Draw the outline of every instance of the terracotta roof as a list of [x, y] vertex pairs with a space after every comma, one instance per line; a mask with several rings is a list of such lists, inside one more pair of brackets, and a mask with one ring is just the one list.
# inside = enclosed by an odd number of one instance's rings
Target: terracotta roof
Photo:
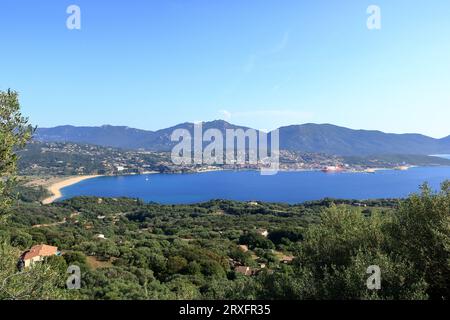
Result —
[[23, 256], [23, 260], [28, 260], [38, 256], [44, 257], [47, 256], [52, 256], [57, 254], [58, 248], [54, 246], [45, 245], [41, 244], [43, 245], [37, 245], [32, 247], [29, 251], [25, 252]]

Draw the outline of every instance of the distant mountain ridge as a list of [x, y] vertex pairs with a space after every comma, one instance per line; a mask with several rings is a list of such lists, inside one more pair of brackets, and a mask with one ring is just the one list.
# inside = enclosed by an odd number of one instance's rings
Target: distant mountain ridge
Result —
[[[384, 154], [413, 154], [418, 155], [441, 154], [450, 154], [450, 136], [441, 139], [437, 139], [419, 134], [393, 134], [370, 130], [355, 130], [328, 124], [310, 124], [292, 125], [279, 128], [280, 140], [280, 149], [293, 151], [321, 153], [346, 156], [362, 156]], [[98, 127], [77, 127], [68, 125], [51, 128], [38, 128], [34, 138], [39, 141], [48, 142], [68, 142], [93, 144], [103, 146], [130, 149], [144, 149], [152, 151], [170, 151], [175, 144], [169, 138], [175, 129], [187, 129], [193, 134], [194, 123], [185, 122], [172, 127], [154, 131], [150, 131], [120, 126], [105, 125]], [[248, 127], [234, 125], [222, 120], [203, 122], [203, 131], [213, 128], [219, 130], [225, 135], [226, 129], [248, 129]]]
[[367, 155], [390, 154], [419, 154], [428, 155], [438, 151], [442, 153], [448, 153], [450, 150], [450, 137], [442, 139], [436, 139], [420, 134], [392, 134], [379, 131], [369, 130], [355, 130], [328, 124], [306, 124], [302, 125], [295, 125], [280, 128], [280, 148], [288, 150], [300, 150], [308, 152], [318, 152], [341, 155]]

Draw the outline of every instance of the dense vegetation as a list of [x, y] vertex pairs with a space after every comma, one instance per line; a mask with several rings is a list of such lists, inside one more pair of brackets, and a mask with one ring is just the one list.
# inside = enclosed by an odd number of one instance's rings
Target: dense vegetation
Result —
[[17, 165], [17, 156], [15, 152], [18, 147], [22, 147], [31, 137], [32, 131], [32, 127], [28, 124], [28, 120], [21, 115], [20, 110], [20, 106], [17, 93], [13, 91], [9, 90], [5, 92], [0, 91], [0, 224], [2, 219], [7, 213], [7, 211], [11, 204], [13, 199], [12, 189], [14, 184]]
[[[90, 198], [82, 197], [43, 207], [36, 202], [22, 202], [16, 206], [7, 227], [1, 228], [0, 233], [9, 239], [9, 245], [21, 251], [39, 242], [58, 246], [65, 254], [49, 261], [54, 264], [57, 259], [59, 274], [55, 279], [66, 279], [65, 268], [72, 263], [82, 268], [82, 290], [70, 292], [72, 298], [89, 299], [428, 299], [448, 299], [450, 295], [450, 224], [450, 183], [445, 183], [437, 195], [424, 186], [422, 193], [401, 201], [392, 200], [361, 202], [327, 200], [296, 205], [234, 202], [217, 200], [195, 205], [171, 205], [145, 204], [135, 199]], [[366, 286], [366, 270], [369, 265], [379, 265], [382, 272], [382, 290], [368, 290]], [[241, 266], [248, 266], [257, 272], [251, 276], [241, 275], [235, 268]], [[260, 234], [262, 228], [270, 233], [267, 237]], [[249, 246], [246, 253], [239, 244]], [[295, 256], [293, 262], [283, 257]]]
[[[0, 227], [2, 231], [0, 235], [0, 299], [38, 299], [65, 298], [69, 296], [67, 290], [62, 290], [63, 282], [61, 276], [61, 271], [58, 267], [57, 259], [49, 259], [48, 263], [42, 264], [23, 272], [18, 272], [16, 266], [21, 250], [20, 246], [14, 245], [14, 238], [10, 238], [9, 221], [6, 219], [15, 213], [11, 208], [16, 198], [15, 188], [17, 164], [17, 148], [23, 147], [30, 139], [33, 131], [32, 127], [28, 124], [28, 120], [21, 115], [18, 94], [13, 91], [9, 90], [5, 92], [0, 91]], [[30, 235], [23, 233], [17, 233], [15, 240], [31, 239]], [[37, 193], [30, 193], [31, 198]]]

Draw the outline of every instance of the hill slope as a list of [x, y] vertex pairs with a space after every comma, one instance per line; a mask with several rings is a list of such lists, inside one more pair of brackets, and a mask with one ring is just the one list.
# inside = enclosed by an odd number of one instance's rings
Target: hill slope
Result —
[[320, 125], [316, 124], [306, 124], [302, 125], [295, 125], [280, 128], [280, 148], [288, 150], [301, 150], [305, 152], [319, 152], [331, 154], [346, 155], [363, 155], [386, 154], [430, 154], [438, 151], [442, 153], [450, 152], [450, 141], [436, 139], [418, 134], [390, 134], [379, 131], [359, 130], [354, 130], [327, 124]]
[[[420, 155], [435, 154], [450, 154], [450, 136], [442, 139], [436, 139], [418, 134], [390, 134], [379, 131], [355, 130], [328, 124], [305, 124], [280, 127], [280, 148], [292, 151], [310, 152], [352, 156], [359, 156], [385, 154], [416, 154]], [[176, 126], [156, 131], [149, 131], [120, 126], [83, 127], [65, 126], [50, 128], [38, 128], [34, 139], [45, 142], [65, 142], [86, 143], [128, 149], [137, 149], [141, 148], [153, 151], [170, 151], [175, 143], [170, 141], [170, 136], [175, 129], [186, 129], [193, 134], [193, 123], [183, 123]], [[226, 129], [247, 128], [241, 126], [237, 126], [221, 120], [203, 123], [203, 130], [214, 128], [219, 130], [225, 135]]]

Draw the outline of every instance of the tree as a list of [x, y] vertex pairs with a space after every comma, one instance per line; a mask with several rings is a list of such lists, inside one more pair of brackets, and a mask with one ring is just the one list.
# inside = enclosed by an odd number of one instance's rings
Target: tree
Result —
[[[423, 276], [415, 270], [414, 265], [403, 257], [393, 254], [386, 253], [379, 250], [360, 250], [351, 258], [351, 262], [345, 267], [338, 267], [334, 266], [326, 270], [323, 280], [317, 283], [319, 290], [319, 296], [325, 299], [362, 299], [366, 300], [370, 299], [377, 300], [383, 299], [392, 300], [418, 300], [427, 299], [427, 284]], [[367, 268], [371, 265], [375, 265], [379, 267], [381, 271], [381, 286], [380, 290], [369, 290], [367, 287]]]
[[[424, 299], [428, 297], [426, 290], [428, 285], [422, 274], [417, 273], [418, 269], [411, 267], [411, 262], [416, 260], [419, 256], [408, 256], [388, 244], [398, 242], [391, 239], [391, 233], [387, 231], [391, 225], [401, 227], [393, 217], [376, 214], [366, 217], [356, 209], [349, 209], [345, 206], [332, 206], [321, 217], [321, 223], [310, 227], [305, 234], [305, 239], [302, 243], [299, 257], [294, 264], [294, 278], [297, 282], [304, 279], [305, 274], [309, 276], [306, 281], [308, 285], [298, 286], [301, 290], [279, 291], [287, 295], [288, 299], [293, 295], [288, 292], [295, 292], [295, 296], [309, 296], [303, 290], [312, 287], [315, 299]], [[367, 288], [366, 283], [367, 277], [366, 270], [369, 265], [378, 265], [382, 271], [382, 288], [378, 291], [372, 291]], [[414, 231], [405, 226], [409, 229], [406, 233]]]
[[185, 258], [178, 256], [169, 257], [169, 258], [167, 262], [167, 270], [169, 273], [173, 273], [173, 274], [182, 272], [187, 266], [188, 264], [187, 260]]
[[32, 236], [25, 232], [21, 231], [13, 230], [15, 231], [11, 232], [10, 241], [13, 246], [20, 247], [21, 249], [25, 249], [30, 247], [32, 243]]
[[101, 242], [97, 245], [97, 249], [96, 254], [99, 259], [104, 260], [108, 260], [112, 257], [117, 257], [120, 253], [115, 243], [109, 240], [101, 240]]
[[178, 275], [171, 280], [167, 283], [167, 287], [175, 294], [175, 299], [180, 300], [194, 300], [200, 298], [200, 293], [197, 287], [191, 282], [186, 278]]
[[276, 245], [290, 241], [295, 242], [302, 240], [303, 240], [303, 236], [300, 230], [296, 230], [292, 228], [285, 228], [287, 229], [282, 229], [271, 231], [269, 235], [268, 234], [268, 239], [272, 241]]
[[254, 232], [247, 232], [240, 237], [239, 242], [241, 244], [247, 245], [252, 249], [256, 248], [269, 249], [274, 249], [275, 247], [273, 243], [269, 240], [263, 236]]
[[282, 269], [272, 274], [263, 272], [259, 274], [257, 279], [260, 283], [262, 288], [260, 294], [259, 299], [273, 299], [296, 300], [312, 299], [318, 296], [315, 290], [313, 275], [311, 271], [305, 268], [298, 270], [294, 273], [294, 270], [289, 266], [282, 266]]
[[87, 260], [86, 256], [83, 252], [75, 251], [69, 251], [71, 252], [66, 252], [63, 257], [68, 265], [72, 265], [73, 264], [81, 266], [86, 266], [87, 264]]
[[308, 264], [319, 272], [325, 266], [345, 266], [349, 264], [352, 258], [357, 252], [361, 248], [369, 250], [378, 250], [384, 242], [385, 236], [381, 230], [381, 226], [387, 218], [382, 216], [374, 215], [368, 218], [364, 217], [358, 209], [345, 206], [335, 206], [333, 205], [321, 215], [321, 223], [317, 225], [313, 225], [309, 227], [305, 234], [305, 240], [303, 241], [299, 259], [297, 261], [303, 264]]
[[24, 146], [31, 138], [33, 130], [27, 119], [22, 116], [20, 110], [20, 106], [17, 92], [9, 90], [5, 92], [0, 91], [0, 223], [4, 221], [6, 215], [14, 200], [13, 187], [16, 180], [17, 160], [18, 158], [16, 153], [17, 149]]
[[431, 299], [450, 299], [450, 180], [442, 183], [441, 192], [435, 193], [426, 185], [422, 185], [422, 190], [420, 194], [413, 195], [401, 204], [400, 208], [396, 214], [395, 219], [390, 229], [391, 240], [391, 250], [396, 251], [413, 263], [416, 271], [424, 276], [429, 286], [427, 292]]
[[[69, 295], [68, 291], [63, 289], [65, 276], [53, 262], [44, 262], [20, 272], [17, 269], [18, 258], [21, 251], [4, 239], [0, 239], [0, 300], [5, 299], [52, 299], [67, 298]], [[34, 129], [28, 123], [28, 119], [21, 115], [17, 92], [9, 90], [5, 92], [0, 91], [0, 224], [5, 223], [7, 214], [16, 198], [13, 191], [16, 180], [17, 163], [18, 157], [16, 153], [17, 149], [24, 146], [31, 138]], [[15, 233], [12, 238], [13, 244], [24, 246], [30, 245], [31, 237], [23, 233]]]
[[64, 271], [57, 265], [57, 261], [50, 261], [43, 263], [37, 263], [32, 268], [28, 268], [22, 272], [18, 272], [17, 267], [18, 256], [20, 255], [20, 251], [6, 242], [0, 243], [0, 300], [16, 300], [54, 299], [68, 299], [76, 297], [76, 292], [71, 292], [64, 288], [67, 276]]

